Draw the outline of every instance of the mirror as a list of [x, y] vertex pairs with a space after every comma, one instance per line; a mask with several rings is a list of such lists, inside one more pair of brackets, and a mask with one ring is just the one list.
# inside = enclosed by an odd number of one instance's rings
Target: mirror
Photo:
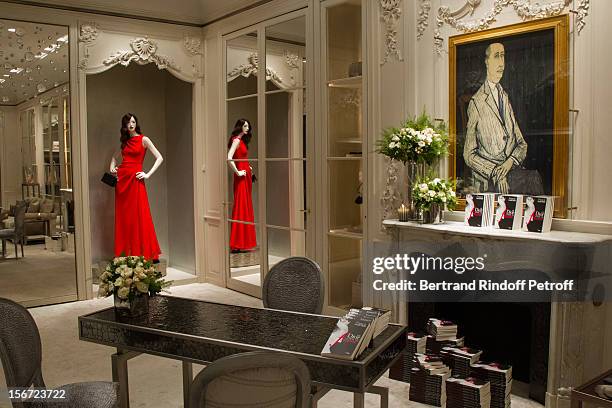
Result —
[[2, 158], [0, 166], [0, 237], [3, 243], [0, 258], [0, 297], [7, 297], [28, 306], [75, 300], [77, 295], [76, 287], [74, 203], [72, 185], [69, 68], [69, 39], [67, 27], [11, 20], [0, 20], [0, 50], [3, 57], [0, 68], [0, 151]]

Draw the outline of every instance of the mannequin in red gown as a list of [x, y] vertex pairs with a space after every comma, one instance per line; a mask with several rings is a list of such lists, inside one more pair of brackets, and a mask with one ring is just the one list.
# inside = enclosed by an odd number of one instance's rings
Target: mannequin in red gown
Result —
[[[141, 256], [149, 260], [158, 260], [161, 251], [157, 239], [149, 207], [145, 182], [157, 169], [164, 159], [148, 137], [142, 135], [135, 116], [128, 113], [122, 119], [121, 139], [122, 143], [121, 151], [122, 159], [121, 163], [117, 168], [114, 155], [110, 166], [110, 172], [118, 175], [115, 200], [115, 241], [114, 250], [115, 256], [128, 255]], [[148, 173], [143, 172], [142, 166], [147, 149], [155, 156], [156, 162]]]
[[[254, 223], [254, 214], [252, 200], [252, 170], [248, 161], [248, 144], [252, 136], [250, 123], [244, 119], [239, 119], [236, 123], [228, 144], [228, 162], [234, 173], [233, 178], [233, 191], [234, 195], [232, 213], [231, 219], [234, 220]], [[255, 227], [251, 224], [236, 223], [232, 221], [231, 225], [230, 244], [230, 248], [232, 252], [246, 251], [251, 250], [257, 246]], [[234, 159], [241, 160], [245, 160], [235, 162]]]

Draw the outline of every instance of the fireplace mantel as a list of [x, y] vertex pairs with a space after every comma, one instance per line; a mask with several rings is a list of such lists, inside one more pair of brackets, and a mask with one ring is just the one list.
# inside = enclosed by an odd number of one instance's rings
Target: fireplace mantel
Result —
[[[470, 242], [479, 253], [488, 253], [492, 268], [525, 267], [538, 268], [543, 271], [562, 266], [567, 267], [568, 257], [571, 263], [580, 267], [610, 270], [606, 265], [612, 254], [612, 235], [561, 231], [553, 231], [542, 234], [519, 231], [510, 231], [487, 228], [469, 227], [460, 222], [452, 221], [435, 225], [412, 222], [400, 222], [396, 220], [385, 220], [383, 223], [390, 232], [398, 252], [413, 251], [423, 248], [431, 248], [431, 243], [450, 246], [457, 243]], [[600, 303], [593, 301], [583, 302], [551, 302], [549, 355], [547, 389], [545, 407], [550, 408], [570, 408], [570, 395], [572, 387], [577, 387], [587, 379], [601, 372], [607, 367], [601, 367], [605, 341], [605, 307]], [[504, 250], [508, 242], [532, 244], [522, 246], [523, 251], [510, 253]], [[544, 257], [539, 248], [555, 244], [559, 249]], [[573, 257], [573, 250], [578, 250], [581, 257]], [[365, 286], [372, 282], [364, 282]]]

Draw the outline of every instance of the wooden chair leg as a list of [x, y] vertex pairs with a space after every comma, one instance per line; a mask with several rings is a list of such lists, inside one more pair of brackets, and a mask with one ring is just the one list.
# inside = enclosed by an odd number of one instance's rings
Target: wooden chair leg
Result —
[[18, 254], [18, 240], [15, 239], [14, 241], [15, 257], [17, 259], [19, 259]]
[[24, 240], [22, 237], [21, 242], [21, 248], [22, 258], [24, 258], [25, 257], [24, 252]]

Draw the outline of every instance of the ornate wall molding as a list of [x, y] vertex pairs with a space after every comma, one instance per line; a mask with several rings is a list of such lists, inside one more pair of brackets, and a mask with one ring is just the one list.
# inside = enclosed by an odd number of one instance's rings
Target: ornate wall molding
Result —
[[187, 52], [191, 55], [202, 55], [202, 42], [201, 38], [188, 36], [184, 36], [183, 44]]
[[295, 78], [295, 74], [299, 69], [301, 65], [301, 59], [298, 54], [285, 50], [284, 53], [284, 62], [288, 67], [290, 71], [290, 76], [291, 86], [296, 86], [297, 82]]
[[393, 58], [399, 61], [403, 60], [400, 53], [397, 29], [398, 23], [401, 16], [400, 0], [380, 0], [381, 14], [381, 19], [384, 23], [385, 35], [385, 54], [381, 64], [383, 64], [389, 61]]
[[99, 33], [99, 26], [94, 22], [88, 22], [80, 25], [79, 30], [79, 34], [78, 41], [84, 45], [84, 50], [83, 57], [79, 61], [77, 67], [80, 69], [84, 69], [87, 67], [90, 54], [89, 53], [89, 45], [93, 44], [98, 37]]
[[401, 164], [398, 162], [385, 157], [386, 171], [386, 177], [385, 188], [380, 199], [382, 210], [380, 223], [382, 231], [387, 232], [385, 227], [382, 222], [384, 219], [392, 219], [397, 217], [397, 210], [400, 206], [402, 202], [402, 195], [400, 191], [399, 175], [401, 168]]
[[427, 28], [429, 24], [429, 20], [431, 7], [431, 0], [420, 0], [419, 10], [417, 16], [417, 40], [419, 40], [423, 37], [424, 33]]
[[94, 42], [97, 38], [99, 33], [99, 26], [94, 22], [85, 23], [80, 25], [79, 32], [79, 41], [86, 44]]
[[[239, 66], [231, 70], [227, 75], [227, 81], [229, 82], [240, 76], [247, 78], [252, 75], [257, 75], [258, 69], [258, 57], [257, 53], [251, 53], [248, 58], [248, 63]], [[281, 88], [285, 88], [289, 86], [284, 83], [280, 76], [271, 68], [267, 67], [266, 70], [266, 80], [270, 80], [277, 86]]]
[[[452, 12], [449, 7], [444, 5], [439, 7], [438, 11], [436, 27], [434, 34], [434, 49], [440, 55], [443, 51], [444, 38], [441, 33], [442, 27], [446, 24], [458, 31], [465, 33], [480, 31], [487, 29], [497, 20], [497, 16], [507, 7], [513, 7], [517, 15], [524, 21], [556, 16], [562, 14], [567, 7], [571, 6], [573, 0], [558, 0], [553, 2], [541, 4], [539, 3], [532, 4], [530, 0], [494, 0], [493, 7], [483, 18], [464, 22], [460, 20], [467, 15], [473, 15], [475, 9], [481, 4], [481, 0], [466, 0], [466, 3], [460, 8]], [[579, 34], [586, 24], [585, 20], [588, 15], [590, 0], [579, 0], [575, 13], [575, 21]]]
[[120, 51], [106, 59], [102, 62], [106, 66], [112, 66], [119, 64], [127, 67], [132, 61], [142, 65], [154, 62], [159, 69], [170, 69], [178, 70], [178, 68], [172, 60], [165, 56], [157, 54], [158, 45], [155, 42], [147, 38], [138, 38], [130, 42], [131, 51]]

